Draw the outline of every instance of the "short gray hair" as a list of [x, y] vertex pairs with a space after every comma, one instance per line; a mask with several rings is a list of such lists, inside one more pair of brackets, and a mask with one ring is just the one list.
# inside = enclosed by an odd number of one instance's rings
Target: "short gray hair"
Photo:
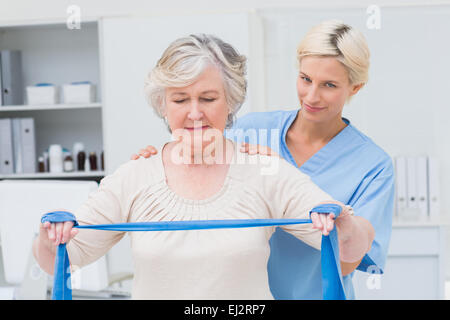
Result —
[[171, 43], [158, 61], [156, 65], [149, 74], [145, 82], [145, 92], [149, 103], [160, 117], [164, 116], [166, 103], [165, 100], [165, 89], [169, 87], [183, 87], [194, 83], [207, 66], [213, 65], [218, 67], [222, 75], [223, 79], [226, 99], [229, 110], [229, 114], [227, 123], [227, 127], [231, 126], [235, 115], [242, 105], [245, 99], [247, 87], [246, 72], [246, 57], [238, 53], [238, 51], [229, 44], [214, 36], [203, 34], [198, 34], [180, 38]]

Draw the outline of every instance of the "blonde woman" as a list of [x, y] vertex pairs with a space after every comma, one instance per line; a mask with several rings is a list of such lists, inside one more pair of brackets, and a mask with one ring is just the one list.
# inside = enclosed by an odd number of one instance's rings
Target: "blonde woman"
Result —
[[[363, 255], [369, 250], [373, 239], [373, 233], [363, 233], [361, 237], [348, 237], [348, 231], [356, 225], [365, 230], [371, 226], [364, 218], [353, 216], [351, 208], [335, 201], [312, 182], [309, 177], [277, 157], [236, 153], [236, 144], [223, 136], [224, 130], [244, 100], [246, 91], [245, 70], [245, 57], [240, 55], [228, 44], [214, 37], [205, 35], [194, 35], [174, 41], [166, 50], [149, 77], [146, 87], [150, 102], [160, 116], [165, 118], [175, 140], [162, 145], [157, 155], [151, 158], [128, 162], [101, 181], [100, 188], [74, 213], [80, 225], [157, 221], [246, 219], [269, 218], [308, 218], [310, 209], [321, 203], [338, 203], [344, 210], [334, 222], [333, 215], [312, 213], [313, 224], [291, 225], [282, 229], [317, 250], [321, 247], [322, 233], [326, 235], [336, 225], [339, 237], [339, 256], [344, 260]], [[149, 232], [130, 232], [135, 271], [132, 294], [134, 299], [273, 299], [268, 283], [267, 264], [270, 252], [269, 240], [275, 227], [258, 228]], [[99, 258], [124, 236], [123, 232], [80, 230], [72, 229], [73, 222], [47, 223], [41, 225], [40, 234], [34, 244], [34, 255], [43, 269], [52, 274], [56, 243], [66, 243], [71, 265], [81, 267]], [[262, 173], [265, 166], [277, 168], [268, 175]]]
[[[301, 172], [309, 175], [316, 184], [336, 199], [354, 208], [356, 216], [365, 218], [375, 230], [375, 237], [371, 250], [363, 256], [342, 265], [347, 298], [354, 298], [352, 279], [354, 269], [371, 273], [383, 273], [391, 233], [394, 191], [394, 176], [391, 158], [368, 137], [342, 116], [344, 106], [368, 81], [370, 52], [364, 36], [357, 30], [339, 21], [330, 20], [313, 27], [299, 44], [297, 52], [298, 68], [297, 89], [300, 107], [291, 111], [280, 111], [251, 113], [237, 119], [227, 136], [239, 143], [243, 142], [246, 135], [236, 134], [241, 131], [267, 129], [268, 137], [248, 136], [241, 151], [252, 153], [277, 153]], [[268, 267], [270, 288], [275, 299], [322, 299], [321, 284], [320, 252], [308, 246], [278, 227], [270, 241], [271, 251]], [[150, 146], [140, 151], [141, 156], [148, 157], [157, 152]], [[370, 229], [355, 227], [352, 234], [370, 232]], [[278, 129], [280, 133], [277, 137], [271, 136], [272, 129]]]

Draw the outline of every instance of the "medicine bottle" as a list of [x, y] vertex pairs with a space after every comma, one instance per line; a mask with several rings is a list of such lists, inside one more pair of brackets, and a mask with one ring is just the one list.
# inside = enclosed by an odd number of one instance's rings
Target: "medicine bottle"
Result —
[[64, 162], [64, 172], [70, 172], [74, 171], [74, 167], [73, 160], [70, 154], [69, 154], [65, 157]]
[[91, 171], [96, 171], [97, 169], [97, 157], [95, 152], [91, 152], [89, 156], [89, 160], [90, 168]]
[[86, 153], [83, 151], [79, 151], [77, 155], [77, 170], [80, 171], [85, 171], [85, 169]]

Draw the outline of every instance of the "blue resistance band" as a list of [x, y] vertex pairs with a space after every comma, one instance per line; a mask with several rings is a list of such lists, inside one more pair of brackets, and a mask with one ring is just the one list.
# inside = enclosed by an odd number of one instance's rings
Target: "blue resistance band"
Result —
[[[91, 229], [115, 231], [164, 231], [187, 230], [260, 227], [310, 223], [313, 222], [309, 219], [248, 219], [226, 220], [203, 220], [181, 221], [167, 221], [128, 223], [93, 225], [86, 225], [80, 226], [72, 213], [64, 211], [55, 211], [43, 215], [41, 221], [43, 223], [48, 221], [52, 223], [70, 221], [74, 222], [74, 227], [81, 229]], [[340, 264], [338, 242], [336, 227], [327, 236], [322, 236], [321, 249], [322, 284], [323, 300], [346, 300]], [[72, 300], [70, 262], [66, 248], [66, 244], [59, 244], [55, 258], [54, 279], [52, 297], [53, 300]], [[341, 211], [341, 206], [334, 204], [324, 204], [314, 208], [309, 212], [328, 213], [333, 213], [337, 219]]]

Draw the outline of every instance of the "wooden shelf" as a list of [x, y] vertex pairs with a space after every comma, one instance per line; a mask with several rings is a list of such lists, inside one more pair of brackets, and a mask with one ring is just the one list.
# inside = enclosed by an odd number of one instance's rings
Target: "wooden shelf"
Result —
[[0, 179], [38, 179], [59, 178], [78, 178], [97, 177], [101, 177], [105, 176], [105, 171], [96, 171], [80, 172], [74, 171], [76, 172], [51, 173], [50, 172], [40, 173], [20, 174], [0, 175]]
[[101, 103], [90, 103], [86, 104], [65, 104], [43, 105], [30, 105], [4, 106], [0, 106], [0, 112], [22, 111], [26, 111], [49, 110], [61, 110], [76, 109], [101, 108]]

